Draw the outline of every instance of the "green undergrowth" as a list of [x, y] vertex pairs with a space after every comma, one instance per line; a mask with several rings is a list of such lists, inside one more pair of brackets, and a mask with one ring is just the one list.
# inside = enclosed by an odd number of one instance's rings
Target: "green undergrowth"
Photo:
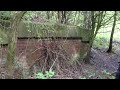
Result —
[[36, 78], [39, 79], [48, 79], [52, 78], [55, 74], [55, 73], [51, 68], [49, 71], [45, 71], [45, 73], [39, 72], [36, 73]]
[[96, 37], [93, 44], [93, 48], [99, 49], [104, 48], [108, 48], [109, 44], [107, 39], [103, 37]]

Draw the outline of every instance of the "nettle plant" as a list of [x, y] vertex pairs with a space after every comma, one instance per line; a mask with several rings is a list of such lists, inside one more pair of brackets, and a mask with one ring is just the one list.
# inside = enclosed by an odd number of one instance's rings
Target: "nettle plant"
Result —
[[39, 72], [35, 74], [37, 75], [35, 75], [37, 79], [47, 79], [52, 78], [55, 74], [55, 73], [51, 68], [49, 71], [45, 71], [45, 73]]

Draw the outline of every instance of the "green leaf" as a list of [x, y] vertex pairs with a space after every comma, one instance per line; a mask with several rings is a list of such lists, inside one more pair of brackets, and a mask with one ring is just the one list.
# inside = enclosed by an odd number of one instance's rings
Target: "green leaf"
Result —
[[85, 77], [79, 77], [79, 79], [88, 79]]
[[39, 79], [46, 79], [46, 78], [43, 73], [40, 72], [36, 74], [36, 77]]
[[49, 71], [45, 71], [45, 76], [49, 78], [53, 77], [55, 73], [53, 73], [55, 72], [50, 69]]

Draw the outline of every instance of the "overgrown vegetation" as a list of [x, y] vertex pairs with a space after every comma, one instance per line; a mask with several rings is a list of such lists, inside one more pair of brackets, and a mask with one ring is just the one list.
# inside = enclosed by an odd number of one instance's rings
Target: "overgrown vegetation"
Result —
[[[120, 42], [120, 36], [119, 38], [120, 30], [119, 24], [120, 16], [120, 12], [118, 11], [0, 11], [0, 44], [5, 44], [5, 41], [9, 42], [8, 43], [7, 53], [6, 68], [8, 72], [8, 78], [13, 78], [13, 76], [15, 69], [14, 63], [17, 57], [16, 55], [17, 43], [17, 37], [18, 37], [21, 23], [26, 22], [24, 23], [29, 23], [24, 26], [25, 30], [20, 30], [24, 33], [28, 31], [32, 38], [33, 33], [37, 36], [41, 37], [52, 37], [55, 41], [54, 37], [68, 37], [81, 38], [81, 41], [86, 42], [87, 42], [87, 50], [83, 44], [82, 47], [79, 52], [80, 55], [76, 55], [78, 54], [77, 49], [72, 50], [73, 47], [71, 45], [71, 51], [69, 52], [73, 53], [74, 51], [74, 56], [65, 52], [67, 52], [67, 51], [63, 46], [55, 48], [55, 50], [64, 49], [63, 51], [59, 52], [56, 54], [54, 50], [50, 50], [49, 45], [44, 43], [46, 42], [42, 42], [47, 46], [43, 46], [48, 49], [43, 50], [47, 58], [43, 64], [45, 64], [46, 69], [45, 71], [44, 69], [45, 73], [39, 72], [35, 74], [36, 78], [41, 79], [47, 79], [51, 78], [56, 75], [55, 74], [56, 72], [52, 70], [48, 70], [47, 68], [49, 68], [52, 62], [57, 60], [60, 59], [58, 62], [61, 63], [66, 63], [64, 61], [67, 60], [69, 61], [70, 57], [72, 56], [74, 57], [72, 62], [78, 62], [76, 65], [79, 64], [80, 59], [83, 59], [84, 62], [90, 64], [90, 60], [91, 48], [97, 49], [102, 50], [100, 49], [105, 49], [107, 53], [116, 52], [117, 48], [113, 43], [114, 41], [119, 42]], [[87, 77], [82, 76], [78, 78], [82, 79], [88, 79], [95, 76], [96, 73], [91, 73], [90, 75], [89, 73]], [[113, 79], [114, 77], [109, 75], [111, 74], [105, 71], [101, 73], [107, 78]], [[62, 62], [61, 58], [57, 58], [60, 54], [64, 60]], [[52, 28], [47, 26], [50, 26], [48, 24], [52, 24]], [[60, 71], [60, 66], [58, 69], [59, 73]], [[27, 37], [27, 34], [23, 36]], [[62, 66], [64, 67], [68, 67], [69, 65], [67, 66]], [[1, 52], [1, 57], [2, 55], [2, 50]], [[65, 48], [68, 48], [69, 44], [68, 46]], [[74, 47], [78, 47], [80, 46], [76, 46]], [[79, 58], [75, 59], [79, 56]], [[31, 67], [30, 65], [29, 70]], [[58, 31], [57, 32], [57, 33], [54, 32]], [[55, 45], [50, 46], [51, 47]], [[37, 35], [36, 34], [37, 31]]]

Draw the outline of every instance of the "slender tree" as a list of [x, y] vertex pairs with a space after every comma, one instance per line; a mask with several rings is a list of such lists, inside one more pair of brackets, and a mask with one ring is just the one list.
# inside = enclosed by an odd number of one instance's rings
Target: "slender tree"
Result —
[[[90, 37], [90, 48], [89, 46], [90, 49], [88, 53], [87, 52], [87, 56], [85, 60], [85, 63], [89, 63], [90, 61], [90, 54], [93, 43], [96, 36], [101, 27], [106, 25], [112, 18], [114, 16], [109, 17], [106, 19], [105, 20], [106, 12], [107, 11], [91, 11], [91, 14], [86, 11], [84, 13], [83, 11], [84, 18], [85, 16], [84, 21], [84, 28], [89, 29], [87, 30], [91, 30]], [[90, 17], [91, 19], [92, 20], [89, 19]]]
[[48, 21], [50, 18], [50, 11], [48, 11], [46, 12], [47, 16]]
[[8, 46], [7, 61], [6, 65], [8, 72], [8, 78], [13, 78], [14, 68], [15, 54], [16, 49], [17, 35], [18, 27], [20, 22], [22, 18], [26, 12], [27, 11], [18, 11], [20, 12], [16, 12], [15, 16], [11, 21], [11, 29], [8, 35]]
[[116, 20], [117, 12], [116, 10], [114, 13], [114, 20], [112, 29], [110, 39], [109, 47], [107, 51], [108, 53], [112, 52], [112, 48], [113, 38], [114, 33], [116, 24]]
[[70, 16], [71, 14], [71, 12], [69, 11], [58, 11], [57, 15], [58, 13], [58, 22], [62, 24], [67, 24]]

